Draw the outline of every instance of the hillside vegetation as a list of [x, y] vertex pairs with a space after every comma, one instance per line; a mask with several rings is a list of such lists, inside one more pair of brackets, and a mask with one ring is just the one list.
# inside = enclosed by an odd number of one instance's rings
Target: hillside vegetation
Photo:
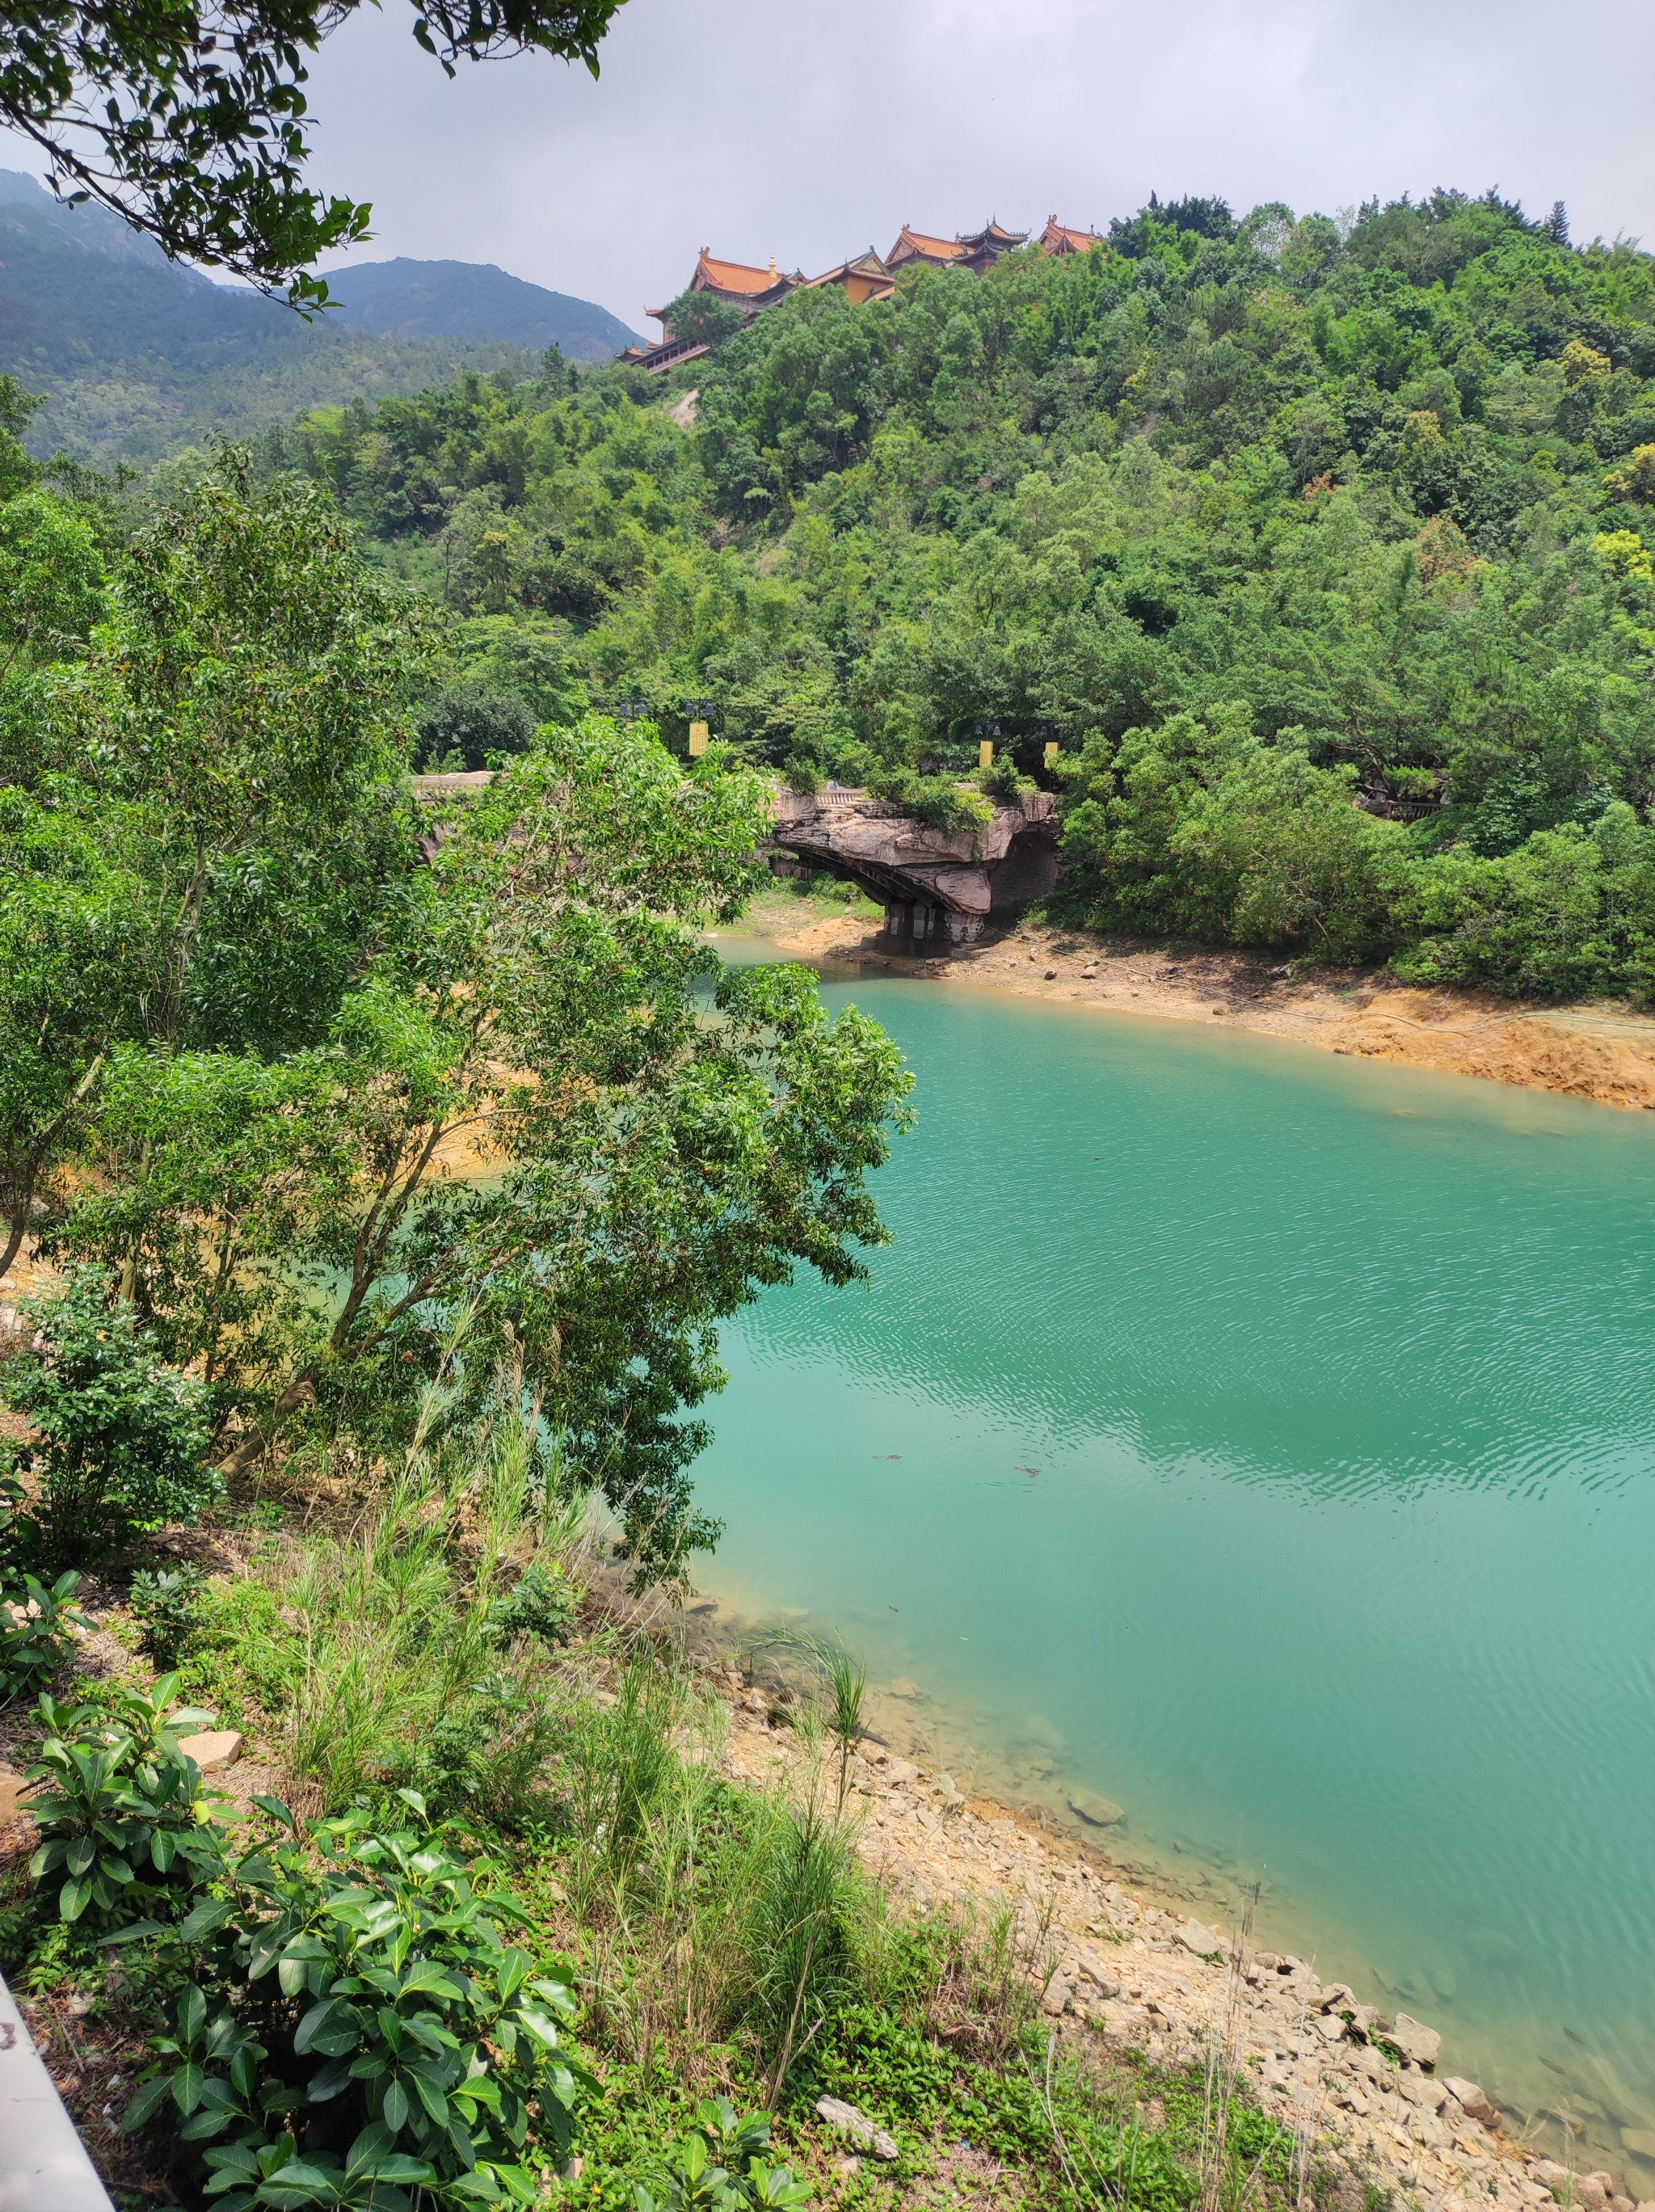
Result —
[[[489, 380], [309, 417], [267, 442], [265, 465], [299, 465], [330, 485], [387, 560], [467, 617], [465, 699], [444, 726], [479, 749], [572, 684], [676, 714], [706, 698], [721, 732], [770, 763], [901, 789], [975, 763], [979, 723], [1028, 771], [1059, 741], [1070, 904], [1102, 927], [1392, 960], [1406, 973], [1549, 994], [1651, 990], [1655, 615], [1655, 264], [1633, 244], [1572, 246], [1561, 209], [1538, 223], [1500, 198], [1441, 191], [1334, 220], [1200, 199], [1142, 210], [1084, 258], [1013, 254], [983, 277], [928, 269], [906, 275], [893, 301], [852, 308], [832, 287], [797, 295], [663, 386], [618, 368], [587, 380]], [[500, 659], [506, 638], [532, 679], [518, 687]]]
[[244, 436], [314, 405], [415, 391], [451, 377], [460, 365], [522, 374], [553, 343], [573, 357], [607, 360], [632, 337], [607, 311], [479, 265], [403, 261], [361, 266], [339, 277], [340, 308], [313, 322], [256, 293], [213, 282], [166, 258], [158, 246], [96, 206], [60, 206], [33, 177], [0, 171], [0, 368], [46, 399], [30, 438], [37, 455], [64, 449], [84, 461], [149, 463], [219, 434]]

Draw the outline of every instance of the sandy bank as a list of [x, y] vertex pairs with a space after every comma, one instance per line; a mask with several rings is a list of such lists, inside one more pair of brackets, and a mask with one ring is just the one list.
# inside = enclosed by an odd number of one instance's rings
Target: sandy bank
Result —
[[1482, 994], [1405, 988], [1369, 974], [1324, 970], [1300, 975], [1260, 955], [1222, 951], [1173, 951], [1025, 924], [999, 940], [928, 959], [890, 952], [870, 920], [841, 915], [815, 917], [796, 900], [767, 900], [749, 915], [749, 926], [773, 934], [781, 951], [815, 962], [875, 966], [941, 982], [985, 984], [1035, 997], [1279, 1036], [1342, 1054], [1372, 1057], [1584, 1097], [1619, 1107], [1655, 1109], [1655, 1019], [1616, 1004], [1543, 1007]]

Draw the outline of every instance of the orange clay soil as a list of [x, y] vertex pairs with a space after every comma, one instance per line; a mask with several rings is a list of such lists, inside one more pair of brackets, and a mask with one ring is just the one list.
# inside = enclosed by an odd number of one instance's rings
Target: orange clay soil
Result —
[[814, 918], [797, 899], [767, 899], [750, 911], [747, 925], [770, 933], [783, 952], [831, 965], [846, 962], [1108, 1009], [1243, 1029], [1293, 1039], [1342, 1054], [1359, 1054], [1568, 1094], [1622, 1107], [1655, 1109], [1655, 1020], [1616, 1002], [1545, 1008], [1481, 994], [1407, 988], [1373, 973], [1319, 969], [1296, 974], [1267, 956], [1225, 951], [1170, 951], [1028, 923], [995, 939], [932, 958], [890, 951], [866, 915]]

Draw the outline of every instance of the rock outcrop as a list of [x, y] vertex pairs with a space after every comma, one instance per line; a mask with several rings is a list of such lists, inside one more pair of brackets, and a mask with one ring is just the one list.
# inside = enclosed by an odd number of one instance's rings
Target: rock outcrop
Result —
[[777, 796], [773, 853], [851, 881], [886, 909], [885, 934], [895, 939], [960, 943], [975, 940], [991, 917], [1014, 912], [1052, 890], [1058, 878], [1058, 835], [1053, 794], [1040, 792], [995, 805], [991, 819], [979, 827], [951, 831], [932, 827], [896, 805], [875, 799], [864, 790], [832, 786], [809, 796], [785, 789]]

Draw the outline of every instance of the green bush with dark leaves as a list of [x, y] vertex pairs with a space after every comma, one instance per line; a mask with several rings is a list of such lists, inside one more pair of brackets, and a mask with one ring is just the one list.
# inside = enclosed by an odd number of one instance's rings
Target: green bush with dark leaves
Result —
[[[156, 2045], [160, 2063], [124, 2116], [129, 2131], [155, 2119], [169, 2101], [182, 2139], [204, 2147], [208, 2196], [226, 2212], [316, 2205], [399, 2212], [538, 2201], [541, 2185], [524, 2160], [530, 2125], [561, 2154], [572, 2142], [573, 2100], [586, 2075], [565, 2041], [574, 2001], [565, 1979], [541, 1973], [506, 1931], [524, 1917], [434, 1838], [410, 1829], [377, 1832], [361, 1811], [319, 1825], [302, 1844], [286, 1807], [266, 1797], [257, 1802], [290, 1832], [246, 1855], [179, 1931], [211, 1970], [179, 1998], [175, 2031]], [[426, 1808], [415, 1792], [402, 1793], [421, 1825]]]
[[173, 1570], [141, 1571], [133, 1576], [129, 1594], [128, 1607], [139, 1626], [142, 1649], [159, 1666], [175, 1666], [199, 1630], [206, 1577], [200, 1569], [187, 1564]]
[[33, 1434], [15, 1452], [16, 1462], [37, 1486], [38, 1540], [53, 1563], [72, 1563], [117, 1549], [136, 1534], [157, 1531], [171, 1522], [192, 1521], [219, 1494], [219, 1479], [204, 1461], [209, 1431], [205, 1387], [165, 1361], [130, 1301], [118, 1297], [112, 1271], [96, 1265], [72, 1267], [60, 1288], [26, 1308], [37, 1339], [27, 1350], [11, 1355], [0, 1375], [0, 1403], [27, 1418]]
[[27, 1571], [0, 1572], [0, 1705], [37, 1688], [57, 1671], [68, 1656], [76, 1633], [92, 1626], [73, 1601], [82, 1577], [68, 1570], [47, 1585]]
[[54, 1900], [61, 1920], [83, 1923], [103, 1940], [127, 1940], [159, 1931], [158, 1912], [173, 1915], [195, 1889], [222, 1872], [227, 1833], [211, 1816], [219, 1799], [204, 1787], [201, 1767], [179, 1746], [179, 1735], [213, 1723], [210, 1712], [172, 1707], [178, 1676], [161, 1677], [149, 1693], [117, 1686], [98, 1704], [67, 1705], [45, 1695], [38, 1706], [45, 1739], [27, 1775], [34, 1785], [29, 1803], [43, 1838], [30, 1863], [32, 1879]]
[[556, 1565], [536, 1559], [507, 1593], [489, 1605], [488, 1631], [502, 1643], [526, 1635], [555, 1646], [567, 1643], [579, 1609], [579, 1592]]

